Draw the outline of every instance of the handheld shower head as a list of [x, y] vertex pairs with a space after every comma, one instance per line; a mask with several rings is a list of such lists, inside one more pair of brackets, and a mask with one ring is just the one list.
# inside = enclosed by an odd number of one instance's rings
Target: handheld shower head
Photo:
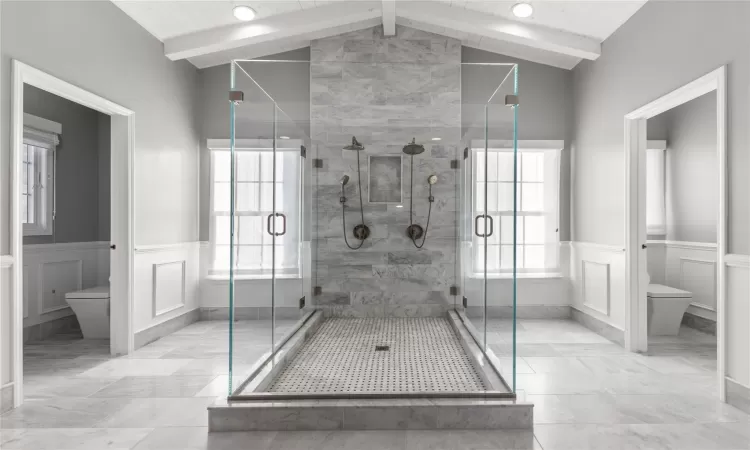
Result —
[[340, 183], [342, 186], [342, 187], [346, 185], [347, 184], [349, 180], [349, 176], [347, 175], [345, 175], [341, 178]]

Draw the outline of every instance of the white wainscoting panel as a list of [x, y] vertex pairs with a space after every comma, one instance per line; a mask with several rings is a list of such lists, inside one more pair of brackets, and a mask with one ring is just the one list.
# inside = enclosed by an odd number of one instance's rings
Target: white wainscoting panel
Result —
[[676, 288], [685, 290], [693, 293], [693, 301], [688, 310], [689, 313], [711, 320], [716, 321], [717, 288], [717, 249], [716, 244], [678, 241], [648, 241], [648, 268], [652, 283], [657, 283]]
[[598, 312], [610, 317], [610, 264], [586, 260], [581, 261], [582, 266], [581, 270], [582, 278], [583, 305]]
[[716, 313], [716, 294], [717, 290], [716, 279], [716, 261], [705, 260], [692, 258], [682, 257], [680, 260], [680, 289], [686, 290], [692, 292], [693, 296], [693, 300], [692, 305]]
[[136, 245], [134, 260], [134, 330], [139, 333], [197, 308], [199, 295], [199, 241], [175, 244], [147, 246]]
[[725, 260], [726, 266], [726, 362], [726, 375], [746, 386], [750, 386], [750, 328], [748, 324], [750, 320], [750, 281], [750, 255], [727, 255]]
[[40, 264], [40, 277], [39, 284], [41, 288], [39, 293], [41, 297], [39, 314], [41, 315], [69, 307], [65, 297], [66, 293], [82, 290], [83, 283], [83, 262], [80, 258], [75, 260], [48, 262], [44, 262]]
[[177, 261], [153, 264], [153, 278], [154, 282], [153, 297], [152, 301], [153, 305], [153, 317], [155, 318], [185, 305], [186, 260]]
[[572, 241], [571, 246], [569, 272], [570, 282], [572, 286], [572, 297], [571, 302], [573, 307], [605, 323], [621, 330], [626, 328], [628, 301], [627, 297], [626, 262], [624, 247]]
[[0, 387], [13, 381], [13, 359], [12, 354], [13, 332], [13, 321], [11, 311], [11, 269], [13, 262], [13, 258], [4, 254], [0, 260], [0, 362]]
[[65, 293], [106, 284], [108, 275], [103, 272], [109, 268], [109, 242], [87, 242], [27, 245], [23, 247], [23, 274], [24, 328], [74, 314], [65, 300]]

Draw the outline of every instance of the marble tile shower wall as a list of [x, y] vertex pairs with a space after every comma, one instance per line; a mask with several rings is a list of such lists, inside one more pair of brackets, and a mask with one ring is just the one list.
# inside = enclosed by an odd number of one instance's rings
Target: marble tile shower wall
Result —
[[[438, 316], [454, 303], [449, 287], [456, 283], [457, 193], [456, 170], [451, 169], [451, 161], [457, 157], [461, 131], [461, 44], [458, 40], [399, 26], [395, 37], [383, 37], [381, 26], [311, 42], [311, 131], [316, 157], [323, 159], [323, 167], [316, 170], [317, 184], [314, 193], [314, 243], [316, 267], [316, 284], [322, 288], [322, 294], [314, 298], [314, 302], [334, 315], [355, 316]], [[409, 187], [410, 159], [401, 149], [413, 138], [427, 150], [414, 158], [414, 222], [425, 227], [428, 211], [428, 176], [435, 173], [440, 181], [432, 188], [435, 199], [426, 244], [417, 250], [405, 233], [409, 220]], [[360, 250], [348, 250], [343, 237], [340, 178], [345, 174], [351, 177], [344, 193], [347, 199], [346, 230], [350, 243], [359, 245], [351, 230], [360, 223], [357, 172], [357, 152], [341, 150], [354, 135], [367, 149], [359, 154], [366, 224], [372, 233]], [[370, 181], [368, 160], [371, 155], [403, 155], [401, 171], [402, 183], [394, 182], [397, 173], [378, 175], [385, 178]], [[399, 183], [403, 186], [400, 204], [370, 202], [369, 187], [395, 186], [398, 191]], [[372, 200], [393, 199], [394, 193], [373, 192]]]

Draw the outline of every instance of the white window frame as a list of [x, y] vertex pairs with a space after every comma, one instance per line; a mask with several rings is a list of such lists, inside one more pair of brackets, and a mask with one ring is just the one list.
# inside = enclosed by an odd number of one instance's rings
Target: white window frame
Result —
[[[646, 181], [647, 185], [646, 194], [646, 217], [647, 235], [667, 235], [666, 202], [666, 157], [667, 143], [663, 140], [648, 140], [647, 144], [646, 159]], [[650, 178], [649, 167], [651, 163], [656, 163], [656, 169], [658, 173], [653, 179]]]
[[59, 143], [59, 137], [62, 132], [62, 125], [58, 123], [29, 114], [24, 113], [23, 144], [45, 149], [45, 152], [34, 152], [34, 164], [35, 168], [34, 179], [34, 223], [23, 223], [23, 236], [49, 236], [53, 234], [55, 214], [56, 168], [56, 154]]
[[[557, 186], [553, 193], [549, 195], [545, 194], [545, 201], [556, 205], [553, 213], [537, 212], [517, 213], [517, 216], [533, 216], [546, 215], [553, 222], [546, 224], [545, 256], [548, 260], [544, 268], [517, 268], [518, 277], [554, 277], [560, 275], [560, 261], [559, 254], [560, 240], [559, 231], [560, 209], [560, 181], [561, 177], [560, 168], [561, 156], [565, 141], [550, 140], [548, 141], [518, 141], [517, 149], [519, 154], [532, 152], [541, 153], [552, 152], [554, 156], [554, 165], [551, 169], [555, 178], [549, 182]], [[485, 140], [471, 140], [471, 204], [472, 220], [479, 213], [476, 209], [477, 189], [478, 182], [476, 177], [477, 157], [484, 157], [485, 145]], [[477, 264], [477, 252], [480, 246], [484, 247], [483, 241], [472, 232], [471, 270], [475, 277], [483, 277], [485, 273]], [[487, 146], [487, 152], [513, 152], [513, 141], [489, 140]], [[490, 270], [485, 271], [488, 277], [506, 278], [512, 276], [513, 268]], [[513, 216], [513, 211], [502, 212], [496, 211], [488, 211], [490, 215]], [[500, 224], [494, 223], [494, 233], [500, 233]]]
[[[214, 188], [215, 184], [214, 159], [217, 152], [230, 152], [230, 139], [208, 139], [207, 144], [210, 154], [209, 179], [209, 210], [210, 222], [209, 226], [210, 258], [208, 275], [210, 279], [219, 280], [226, 280], [229, 276], [229, 269], [215, 269], [214, 264], [216, 258], [216, 223], [214, 218], [218, 215], [230, 215], [226, 213], [216, 213], [214, 207]], [[275, 278], [302, 278], [302, 250], [301, 246], [302, 238], [302, 176], [303, 164], [299, 162], [295, 168], [295, 174], [284, 173], [285, 179], [293, 179], [297, 181], [296, 192], [296, 204], [286, 211], [295, 213], [294, 223], [287, 223], [287, 229], [292, 228], [295, 232], [288, 245], [296, 246], [296, 266], [276, 270]], [[235, 143], [235, 153], [244, 151], [261, 152], [273, 152], [273, 141], [269, 139], [237, 139]], [[234, 279], [270, 279], [274, 275], [267, 269], [260, 271], [234, 268]], [[293, 139], [276, 141], [276, 153], [295, 152], [298, 156], [303, 141]], [[235, 211], [235, 216], [242, 216], [259, 215], [255, 213], [243, 213]], [[265, 230], [266, 221], [264, 213], [263, 225]], [[279, 226], [282, 221], [277, 218]], [[288, 251], [289, 246], [285, 246]]]

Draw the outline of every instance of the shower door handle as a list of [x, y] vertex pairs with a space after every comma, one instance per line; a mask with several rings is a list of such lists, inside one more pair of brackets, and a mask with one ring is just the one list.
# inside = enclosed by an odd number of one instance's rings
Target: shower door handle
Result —
[[281, 236], [286, 234], [287, 230], [287, 218], [285, 214], [281, 213], [277, 213], [274, 215], [282, 217], [283, 227], [283, 231], [280, 233], [276, 233], [276, 236]]
[[494, 231], [494, 220], [492, 216], [486, 216], [489, 220], [490, 228], [489, 233], [485, 235], [485, 237], [489, 237], [493, 235]]
[[479, 221], [480, 218], [487, 217], [486, 215], [482, 214], [475, 216], [475, 220], [474, 227], [476, 236], [479, 237], [485, 238], [489, 235], [485, 234], [487, 233], [481, 234], [478, 233]]
[[271, 222], [274, 216], [273, 214], [269, 214], [267, 217], [267, 231], [269, 235], [274, 235], [274, 233], [271, 229]]
[[[286, 234], [287, 228], [287, 219], [285, 215], [277, 212], [278, 213], [272, 213], [267, 216], [267, 231], [269, 235], [281, 236]], [[282, 217], [283, 225], [283, 231], [279, 233], [275, 231], [275, 219], [274, 222], [274, 231], [271, 230], [271, 223], [274, 217]]]

